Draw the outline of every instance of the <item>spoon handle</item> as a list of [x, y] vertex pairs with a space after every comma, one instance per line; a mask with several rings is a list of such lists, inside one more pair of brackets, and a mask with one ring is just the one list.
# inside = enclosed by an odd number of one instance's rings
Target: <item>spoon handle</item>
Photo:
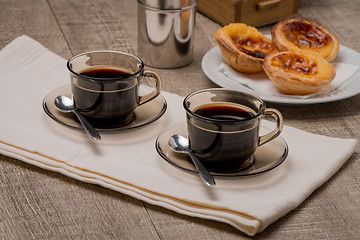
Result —
[[90, 137], [92, 140], [97, 141], [95, 140], [100, 140], [101, 138], [100, 134], [93, 128], [91, 124], [77, 111], [75, 110], [73, 111], [79, 120], [83, 127], [85, 131]]
[[213, 177], [207, 170], [195, 155], [192, 151], [188, 151], [190, 152], [188, 153], [192, 160], [195, 166], [199, 172], [199, 175], [202, 180], [208, 185], [216, 185], [216, 183]]

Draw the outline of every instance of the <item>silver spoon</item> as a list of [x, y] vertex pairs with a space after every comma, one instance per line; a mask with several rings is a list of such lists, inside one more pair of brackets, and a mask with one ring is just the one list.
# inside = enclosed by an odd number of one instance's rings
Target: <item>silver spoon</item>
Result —
[[216, 185], [215, 181], [213, 177], [207, 170], [195, 155], [191, 150], [188, 143], [188, 139], [178, 134], [174, 134], [169, 140], [169, 146], [176, 152], [184, 153], [188, 154], [191, 158], [193, 162], [199, 173], [200, 178], [208, 185]]
[[72, 112], [76, 115], [79, 120], [85, 131], [90, 137], [94, 141], [102, 139], [100, 135], [89, 123], [75, 108], [73, 100], [65, 96], [57, 96], [54, 102], [57, 109], [63, 112]]

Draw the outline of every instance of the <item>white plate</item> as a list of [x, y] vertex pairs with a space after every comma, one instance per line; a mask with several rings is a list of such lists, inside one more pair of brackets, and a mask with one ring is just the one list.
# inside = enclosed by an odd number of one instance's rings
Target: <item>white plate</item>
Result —
[[[345, 99], [356, 95], [360, 93], [360, 72], [359, 70], [347, 79], [338, 87], [328, 92], [307, 97], [289, 95], [285, 95], [280, 93], [276, 94], [267, 94], [254, 90], [243, 84], [230, 78], [222, 72], [218, 70], [219, 66], [223, 63], [225, 64], [222, 55], [218, 46], [215, 46], [204, 55], [202, 62], [202, 68], [207, 77], [216, 84], [222, 87], [246, 91], [254, 94], [260, 97], [265, 101], [290, 104], [309, 104], [329, 102]], [[340, 46], [338, 56], [331, 62], [336, 62], [360, 66], [360, 53], [344, 46]], [[252, 78], [251, 73], [246, 75], [247, 80]]]

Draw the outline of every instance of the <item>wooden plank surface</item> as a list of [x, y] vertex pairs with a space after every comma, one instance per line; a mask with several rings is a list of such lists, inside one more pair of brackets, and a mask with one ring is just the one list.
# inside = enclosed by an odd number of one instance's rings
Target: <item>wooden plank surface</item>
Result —
[[[11, 158], [0, 155], [0, 239], [248, 239], [249, 237], [226, 224], [181, 215], [101, 187], [77, 181], [59, 174], [41, 169]], [[109, 49], [125, 51], [136, 54], [137, 44], [137, 2], [133, 0], [96, 0], [92, 1], [68, 0], [0, 0], [0, 49], [17, 37], [24, 34], [37, 40], [52, 51], [65, 58], [84, 51], [99, 49]], [[270, 226], [262, 233], [255, 239], [357, 239], [360, 235], [360, 209], [359, 146], [356, 152], [332, 178], [317, 190], [296, 209]], [[339, 102], [302, 106], [285, 105], [269, 103], [268, 106], [277, 108], [283, 113], [286, 124], [317, 134], [345, 138], [356, 138], [360, 140], [360, 95]], [[341, 44], [360, 52], [360, 14], [360, 7], [356, 0], [337, 1], [330, 0], [307, 1], [303, 0], [299, 2], [299, 16], [309, 17], [322, 23], [338, 36]], [[220, 26], [201, 14], [197, 14], [195, 34], [195, 52], [193, 61], [188, 67], [169, 70], [156, 69], [164, 80], [164, 90], [179, 94], [183, 96], [194, 90], [218, 86], [209, 80], [201, 70], [201, 61], [204, 54], [216, 44], [212, 36]], [[267, 26], [260, 29], [263, 33], [269, 33], [271, 26]]]

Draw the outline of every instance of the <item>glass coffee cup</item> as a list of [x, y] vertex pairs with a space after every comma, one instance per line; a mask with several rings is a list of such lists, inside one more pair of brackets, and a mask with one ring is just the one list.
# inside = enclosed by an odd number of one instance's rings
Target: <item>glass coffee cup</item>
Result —
[[[257, 96], [238, 90], [219, 88], [201, 90], [190, 94], [183, 100], [183, 106], [186, 111], [187, 125], [189, 145], [190, 148], [208, 170], [215, 172], [229, 172], [238, 171], [247, 167], [251, 163], [252, 157], [257, 148], [279, 136], [282, 130], [283, 124], [283, 119], [281, 113], [275, 109], [271, 108], [266, 108], [265, 103]], [[263, 136], [259, 136], [260, 124], [265, 115], [270, 115], [275, 119], [276, 123], [275, 129]]]
[[[67, 67], [70, 73], [73, 98], [76, 109], [95, 127], [100, 128], [113, 128], [125, 125], [132, 121], [134, 117], [134, 110], [139, 106], [156, 98], [161, 93], [161, 78], [156, 72], [149, 70], [145, 70], [143, 61], [139, 58], [131, 54], [115, 51], [107, 51], [93, 51], [80, 54], [73, 57], [68, 60]], [[144, 77], [148, 77], [154, 80], [155, 84], [155, 90], [144, 96], [139, 96], [139, 87]]]

